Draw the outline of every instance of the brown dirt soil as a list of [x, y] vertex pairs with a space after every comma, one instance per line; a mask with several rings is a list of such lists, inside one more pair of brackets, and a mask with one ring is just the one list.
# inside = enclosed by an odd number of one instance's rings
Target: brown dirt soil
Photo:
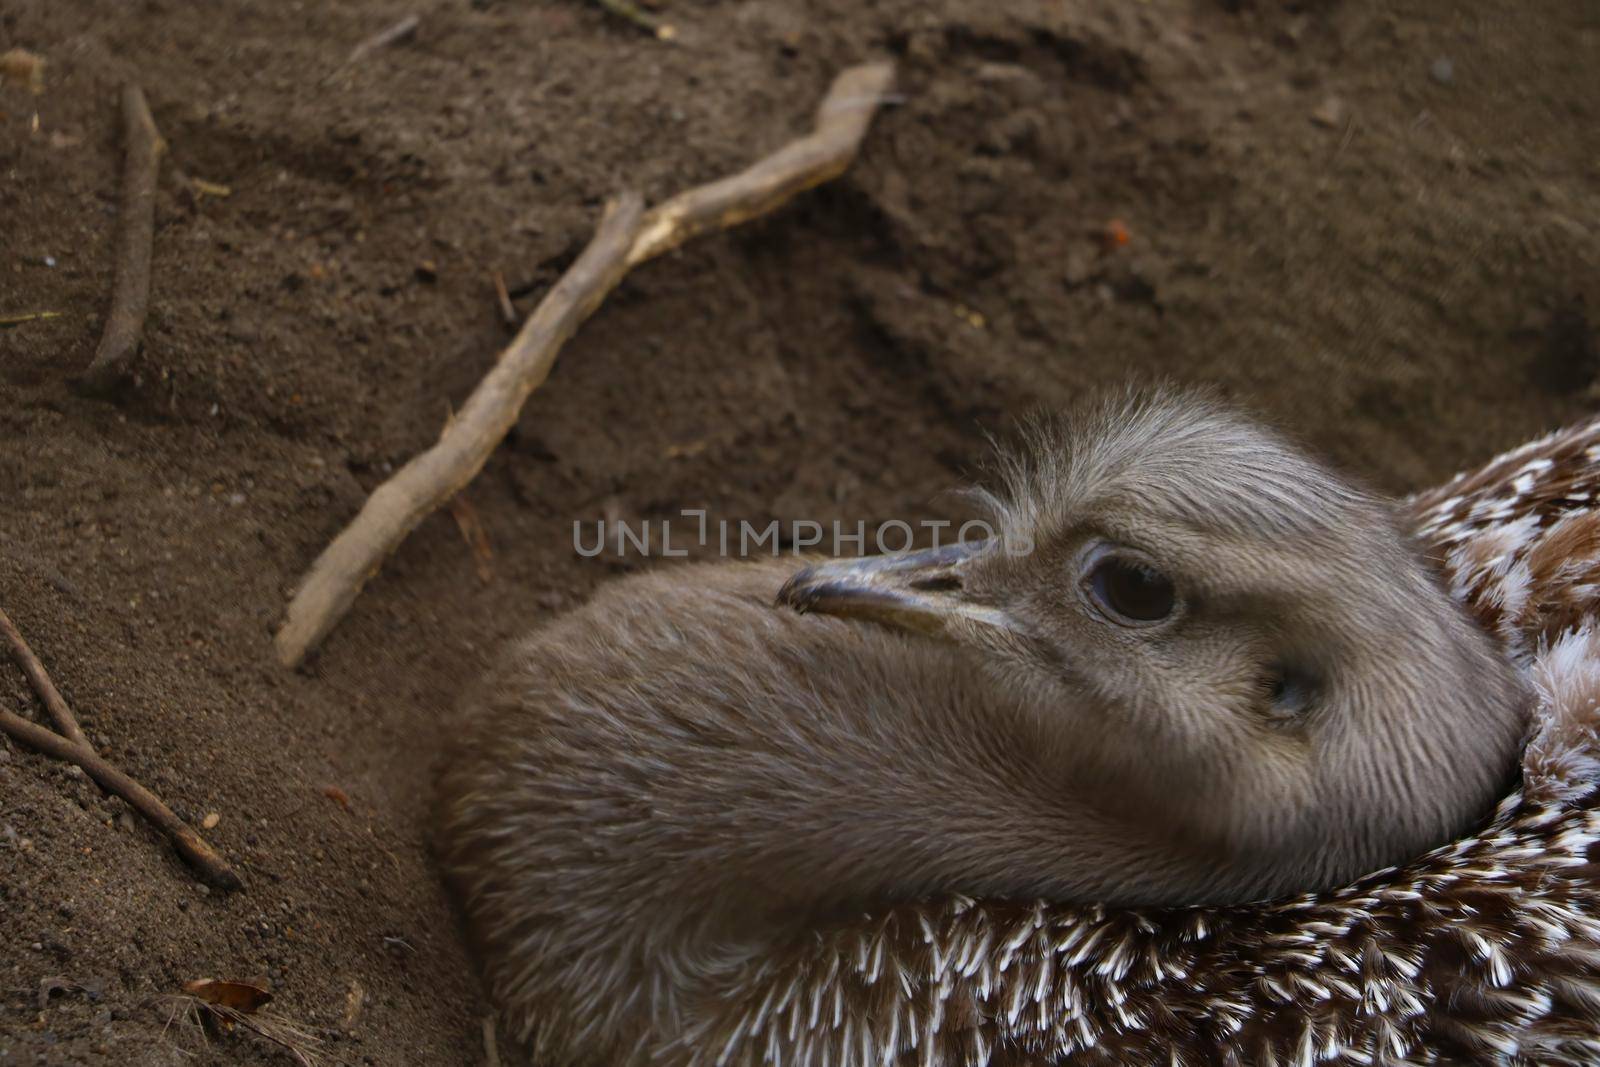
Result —
[[[0, 1064], [285, 1063], [285, 1054], [243, 1034], [204, 1036], [161, 999], [195, 976], [264, 977], [278, 994], [272, 1010], [318, 1034], [338, 1063], [480, 1063], [482, 1000], [426, 847], [429, 783], [443, 715], [494, 648], [632, 563], [581, 560], [571, 548], [573, 519], [663, 517], [700, 505], [719, 518], [880, 519], [945, 514], [947, 489], [1015, 414], [1136, 375], [1215, 383], [1385, 490], [1416, 489], [1593, 407], [1600, 289], [1600, 125], [1594, 79], [1600, 21], [1593, 3], [1180, 0], [665, 0], [682, 41], [664, 45], [582, 0], [341, 1], [10, 0], [0, 7], [0, 51], [21, 46], [48, 59], [44, 94], [0, 88], [0, 315], [53, 309], [62, 316], [0, 329], [0, 602], [30, 638], [102, 750], [192, 819], [221, 814], [209, 836], [244, 872], [246, 892], [205, 893], [162, 841], [76, 772], [0, 741]], [[503, 269], [526, 311], [582, 245], [607, 194], [634, 185], [652, 200], [732, 170], [797, 133], [839, 67], [883, 54], [900, 59], [902, 100], [882, 115], [851, 173], [768, 219], [639, 269], [582, 332], [468, 494], [495, 550], [487, 584], [448, 512], [425, 521], [304, 671], [276, 667], [269, 640], [294, 581], [387, 471], [430, 443], [505, 341], [487, 272]], [[139, 80], [172, 147], [157, 206], [153, 301], [136, 385], [114, 405], [75, 394], [107, 308], [121, 165], [117, 86]], [[344, 66], [353, 45], [414, 10], [417, 36]], [[0, 702], [43, 717], [19, 672], [0, 669]], [[233, 191], [191, 204], [172, 179], [173, 166]], [[1099, 234], [1115, 218], [1132, 240], [1106, 253]]]

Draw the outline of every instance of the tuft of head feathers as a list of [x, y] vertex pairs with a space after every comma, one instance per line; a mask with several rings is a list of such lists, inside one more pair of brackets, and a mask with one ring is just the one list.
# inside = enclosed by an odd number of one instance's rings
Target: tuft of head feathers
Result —
[[1017, 444], [1001, 448], [991, 466], [999, 491], [977, 489], [970, 494], [995, 516], [1000, 533], [1025, 542], [1040, 530], [1061, 525], [1088, 496], [1104, 500], [1108, 506], [1155, 497], [1196, 527], [1251, 537], [1315, 538], [1343, 532], [1356, 520], [1394, 530], [1393, 518], [1382, 501], [1325, 468], [1267, 427], [1243, 415], [1206, 392], [1162, 387], [1097, 395], [1071, 411], [1038, 413], [1023, 421]]

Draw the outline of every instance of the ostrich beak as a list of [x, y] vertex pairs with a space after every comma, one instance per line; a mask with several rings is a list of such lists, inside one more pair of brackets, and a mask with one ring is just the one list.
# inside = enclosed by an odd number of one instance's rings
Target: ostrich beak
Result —
[[833, 559], [804, 568], [788, 580], [777, 595], [777, 603], [801, 613], [818, 613], [879, 623], [901, 629], [930, 634], [943, 634], [954, 622], [967, 621], [1013, 631], [1020, 628], [1004, 611], [970, 597], [964, 575], [971, 562], [997, 547], [997, 542], [987, 540], [952, 544], [923, 551], [849, 559]]

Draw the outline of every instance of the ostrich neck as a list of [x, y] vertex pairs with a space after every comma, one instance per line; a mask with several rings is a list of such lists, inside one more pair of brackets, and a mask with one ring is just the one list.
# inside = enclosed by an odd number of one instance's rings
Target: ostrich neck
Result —
[[[697, 588], [693, 612], [671, 600], [688, 595], [681, 586], [658, 585], [659, 604], [637, 595], [625, 605], [600, 598], [591, 609], [611, 630], [603, 652], [592, 641], [591, 620], [577, 619], [566, 634], [544, 635], [510, 688], [511, 704], [545, 708], [540, 730], [515, 732], [538, 739], [522, 766], [541, 768], [537, 789], [549, 799], [539, 839], [560, 852], [544, 863], [557, 898], [602, 910], [624, 909], [654, 931], [681, 926], [711, 940], [707, 922], [742, 941], [813, 920], [819, 912], [856, 909], [947, 892], [998, 898], [1107, 899], [1149, 879], [1172, 881], [1171, 848], [1110, 807], [1088, 802], [1070, 779], [1070, 743], [956, 650], [932, 641], [771, 609], [772, 580], [761, 580], [758, 567], [706, 572], [711, 581], [744, 580], [755, 588]], [[594, 887], [630, 886], [627, 901], [587, 899]], [[692, 654], [698, 649], [718, 649], [715, 660]]]

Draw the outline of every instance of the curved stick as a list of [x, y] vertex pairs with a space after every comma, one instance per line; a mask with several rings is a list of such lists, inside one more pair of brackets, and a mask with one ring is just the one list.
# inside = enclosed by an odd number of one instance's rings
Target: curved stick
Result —
[[155, 196], [160, 160], [166, 146], [156, 126], [141, 88], [131, 84], [124, 87], [122, 105], [125, 129], [126, 155], [122, 204], [119, 222], [118, 253], [111, 307], [98, 348], [80, 383], [89, 393], [106, 394], [119, 385], [125, 376], [128, 362], [140, 344], [149, 301]]
[[357, 516], [320, 555], [298, 587], [275, 638], [277, 657], [284, 666], [296, 666], [344, 616], [367, 580], [418, 523], [474, 477], [517, 418], [528, 395], [544, 381], [562, 345], [631, 268], [703, 233], [724, 229], [772, 211], [798, 193], [839, 175], [849, 166], [893, 79], [893, 63], [881, 62], [850, 68], [836, 78], [818, 111], [814, 131], [736, 175], [681, 193], [646, 213], [637, 194], [624, 194], [615, 199], [591, 244], [544, 299], [432, 448], [411, 460], [373, 492]]
[[643, 231], [628, 255], [629, 268], [672, 249], [703, 233], [729, 228], [771, 212], [801, 192], [840, 176], [852, 163], [874, 115], [884, 102], [893, 80], [894, 66], [888, 61], [848, 68], [837, 77], [817, 110], [815, 129], [810, 135], [790, 143], [738, 174], [682, 192], [649, 211]]
[[418, 523], [472, 479], [514, 423], [527, 396], [545, 379], [561, 346], [621, 279], [627, 268], [626, 257], [643, 218], [642, 200], [631, 192], [613, 201], [591, 244], [554, 287], [430, 449], [412, 459], [371, 494], [356, 517], [320, 555], [293, 598], [275, 641], [280, 661], [289, 667], [299, 662], [345, 614], [367, 580]]

